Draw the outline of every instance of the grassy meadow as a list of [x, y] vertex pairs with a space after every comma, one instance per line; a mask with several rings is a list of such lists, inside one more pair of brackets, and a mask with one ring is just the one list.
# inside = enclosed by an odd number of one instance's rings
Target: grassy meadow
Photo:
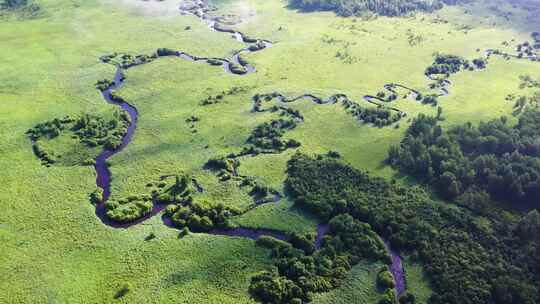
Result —
[[[164, 46], [200, 56], [227, 57], [244, 46], [226, 34], [214, 32], [194, 16], [180, 16], [175, 1], [101, 0], [38, 0], [42, 11], [34, 18], [21, 18], [16, 11], [0, 14], [0, 152], [0, 200], [4, 209], [0, 222], [0, 238], [3, 250], [0, 256], [0, 303], [254, 303], [247, 292], [251, 275], [272, 266], [269, 252], [247, 239], [193, 233], [180, 239], [176, 230], [164, 226], [159, 215], [128, 229], [114, 229], [100, 223], [87, 196], [96, 188], [94, 167], [73, 165], [73, 160], [47, 168], [41, 165], [25, 132], [36, 124], [59, 117], [89, 113], [107, 114], [117, 107], [105, 103], [94, 83], [113, 76], [115, 67], [99, 62], [99, 56], [112, 53], [149, 54]], [[277, 117], [275, 112], [252, 113], [252, 95], [277, 91], [291, 97], [307, 93], [323, 97], [342, 92], [366, 107], [362, 97], [383, 90], [384, 84], [395, 82], [426, 92], [429, 82], [423, 70], [432, 63], [435, 51], [475, 59], [487, 49], [500, 47], [502, 41], [525, 41], [533, 29], [521, 22], [519, 9], [503, 6], [499, 9], [516, 11], [510, 20], [497, 18], [482, 5], [446, 8], [436, 13], [397, 18], [380, 17], [372, 20], [338, 17], [329, 12], [304, 13], [288, 9], [284, 1], [234, 0], [218, 3], [219, 13], [238, 13], [243, 21], [234, 27], [250, 35], [274, 41], [272, 48], [246, 56], [258, 72], [244, 76], [227, 75], [222, 68], [168, 57], [127, 70], [125, 85], [116, 92], [139, 110], [139, 121], [131, 144], [110, 160], [112, 177], [112, 199], [147, 192], [146, 184], [166, 175], [189, 171], [206, 190], [195, 198], [244, 209], [253, 204], [251, 196], [233, 182], [220, 182], [213, 172], [202, 169], [207, 159], [241, 151], [254, 127]], [[283, 136], [301, 141], [301, 147], [276, 154], [241, 157], [239, 173], [255, 178], [282, 192], [287, 160], [297, 150], [311, 154], [337, 151], [353, 166], [387, 178], [396, 177], [395, 172], [384, 163], [389, 147], [398, 143], [412, 118], [421, 113], [436, 114], [437, 108], [409, 99], [400, 99], [392, 104], [408, 114], [398, 125], [381, 128], [359, 122], [339, 104], [318, 105], [306, 99], [286, 105], [302, 113], [304, 121]], [[473, 123], [506, 115], [512, 118], [513, 103], [504, 99], [509, 94], [525, 94], [519, 87], [521, 74], [540, 78], [539, 62], [492, 57], [484, 70], [451, 75], [450, 95], [439, 99], [446, 125]], [[240, 226], [306, 233], [315, 231], [317, 221], [285, 197], [277, 204], [262, 205], [232, 220]], [[350, 272], [342, 288], [316, 296], [313, 303], [376, 303], [379, 295], [375, 288], [376, 264], [359, 264]], [[406, 263], [407, 283], [422, 301], [431, 293], [419, 265]], [[45, 143], [59, 153], [95, 155], [97, 151], [83, 151], [69, 138], [61, 138]], [[218, 104], [200, 105], [203, 99], [235, 87], [242, 88], [239, 93], [228, 95]], [[129, 286], [127, 295], [117, 300], [114, 295], [123, 287]], [[201, 119], [195, 123], [185, 121], [192, 115]], [[144, 241], [152, 232], [157, 238]]]

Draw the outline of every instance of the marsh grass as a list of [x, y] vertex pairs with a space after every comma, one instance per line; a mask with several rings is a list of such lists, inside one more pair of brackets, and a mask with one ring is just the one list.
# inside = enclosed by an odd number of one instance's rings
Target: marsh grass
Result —
[[[132, 228], [115, 230], [100, 224], [87, 197], [95, 190], [95, 174], [92, 167], [70, 166], [43, 167], [33, 154], [25, 132], [39, 122], [84, 112], [103, 113], [116, 108], [105, 103], [95, 85], [99, 79], [111, 79], [115, 67], [98, 62], [100, 56], [112, 53], [152, 54], [158, 48], [172, 48], [207, 57], [227, 57], [244, 46], [227, 35], [210, 31], [197, 18], [154, 11], [150, 14], [117, 1], [91, 1], [41, 0], [40, 6], [45, 15], [41, 18], [20, 21], [13, 15], [0, 18], [0, 50], [0, 82], [0, 168], [1, 200], [4, 208], [0, 232], [3, 248], [0, 258], [1, 289], [0, 302], [11, 303], [67, 302], [82, 303], [87, 300], [109, 304], [124, 283], [129, 282], [130, 290], [120, 301], [132, 303], [253, 303], [247, 292], [250, 276], [272, 265], [267, 252], [250, 240], [191, 233], [178, 239], [179, 232], [165, 227], [158, 216]], [[244, 57], [258, 71], [245, 77], [226, 75], [220, 66], [186, 62], [178, 58], [162, 58], [126, 71], [127, 82], [117, 93], [137, 107], [140, 114], [138, 127], [129, 146], [111, 159], [112, 195], [119, 197], [144, 193], [146, 183], [159, 179], [160, 175], [190, 172], [207, 191], [199, 194], [203, 199], [241, 208], [253, 203], [251, 197], [233, 183], [221, 183], [202, 166], [209, 158], [240, 151], [255, 126], [274, 118], [272, 113], [252, 113], [251, 97], [258, 93], [278, 91], [293, 96], [310, 92], [322, 97], [342, 92], [360, 102], [363, 95], [379, 91], [387, 83], [403, 83], [415, 89], [426, 88], [429, 82], [422, 72], [431, 64], [435, 51], [471, 58], [478, 57], [477, 49], [500, 47], [502, 41], [523, 41], [529, 38], [530, 27], [523, 25], [525, 12], [503, 6], [515, 14], [508, 20], [493, 14], [484, 6], [444, 8], [435, 15], [418, 14], [409, 18], [338, 18], [332, 13], [299, 13], [285, 8], [282, 1], [236, 0], [220, 6], [221, 12], [239, 11], [245, 21], [234, 26], [252, 37], [263, 37], [276, 43], [270, 48]], [[420, 113], [435, 114], [438, 108], [400, 98], [393, 104], [408, 114], [398, 128], [378, 128], [358, 122], [339, 105], [316, 105], [306, 100], [288, 106], [301, 112], [305, 121], [284, 135], [284, 140], [295, 139], [302, 143], [299, 150], [312, 154], [336, 151], [353, 166], [390, 179], [396, 173], [384, 164], [389, 146], [399, 142], [412, 117]], [[504, 115], [511, 116], [513, 104], [504, 100], [508, 94], [519, 92], [519, 75], [527, 74], [540, 79], [537, 62], [493, 58], [485, 70], [452, 75], [451, 94], [438, 100], [444, 111], [444, 126], [492, 119]], [[266, 204], [234, 219], [239, 225], [302, 232], [314, 231], [317, 222], [285, 199], [278, 204]], [[315, 297], [317, 303], [362, 303], [376, 301], [379, 295], [374, 290], [377, 265], [355, 266], [342, 288]], [[281, 191], [289, 150], [281, 153], [241, 159], [240, 173], [261, 178], [268, 185]], [[50, 144], [67, 156], [64, 160], [68, 165], [96, 152], [73, 144], [70, 138], [60, 137]], [[250, 88], [215, 104], [201, 107], [201, 100], [234, 87]], [[324, 36], [348, 43], [347, 53], [354, 61], [341, 60], [334, 55], [344, 46], [321, 41]], [[194, 134], [186, 122], [191, 115], [200, 118]], [[416, 37], [423, 37], [419, 45], [410, 45], [411, 27]], [[417, 272], [409, 269], [411, 283], [419, 281]], [[143, 241], [152, 232], [157, 236], [151, 241]], [[418, 287], [417, 295], [430, 293]]]

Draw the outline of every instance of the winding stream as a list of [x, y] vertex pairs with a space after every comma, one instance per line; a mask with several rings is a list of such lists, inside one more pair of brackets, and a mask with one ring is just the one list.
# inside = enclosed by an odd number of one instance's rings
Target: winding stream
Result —
[[111, 173], [107, 164], [107, 160], [114, 155], [122, 151], [130, 142], [137, 126], [138, 116], [138, 112], [136, 108], [128, 103], [123, 101], [117, 101], [112, 96], [112, 92], [120, 88], [123, 84], [123, 76], [122, 69], [117, 67], [114, 79], [113, 85], [101, 93], [105, 101], [111, 104], [117, 105], [127, 112], [130, 118], [130, 123], [126, 133], [122, 139], [121, 144], [114, 150], [110, 150], [104, 149], [97, 157], [95, 161], [96, 179], [96, 185], [103, 190], [102, 202], [98, 203], [95, 210], [96, 215], [105, 225], [116, 228], [127, 228], [141, 223], [165, 209], [165, 205], [154, 204], [151, 212], [143, 217], [134, 221], [127, 223], [121, 223], [114, 221], [107, 217], [105, 204], [108, 200], [110, 196]]
[[385, 244], [390, 254], [392, 262], [390, 266], [390, 271], [393, 275], [396, 286], [395, 286], [398, 299], [405, 291], [406, 287], [405, 272], [402, 264], [402, 260], [398, 252], [397, 252], [391, 248], [389, 242], [385, 240]]
[[[96, 214], [103, 224], [116, 228], [127, 228], [139, 224], [161, 212], [165, 208], [165, 204], [158, 204], [154, 202], [152, 211], [140, 219], [127, 223], [120, 223], [107, 218], [105, 204], [110, 196], [111, 174], [107, 164], [107, 160], [124, 149], [128, 145], [132, 138], [136, 129], [138, 120], [138, 110], [127, 102], [113, 98], [112, 93], [121, 88], [124, 83], [123, 71], [130, 68], [123, 69], [117, 65], [112, 85], [101, 93], [107, 103], [113, 104], [118, 106], [127, 112], [130, 118], [130, 123], [126, 133], [122, 139], [121, 144], [114, 150], [110, 150], [104, 149], [97, 157], [94, 165], [96, 172], [96, 185], [103, 190], [102, 202], [96, 205]], [[266, 40], [249, 38], [240, 32], [221, 27], [214, 19], [207, 16], [203, 7], [205, 3], [199, 1], [198, 6], [195, 12], [179, 9], [182, 14], [193, 14], [208, 23], [210, 28], [216, 31], [226, 33], [232, 34], [234, 39], [249, 45], [245, 48], [234, 53], [231, 59], [202, 57], [195, 56], [181, 51], [176, 51], [173, 55], [182, 59], [193, 62], [197, 62], [202, 61], [213, 66], [216, 62], [220, 62], [223, 66], [226, 73], [236, 75], [243, 75], [255, 72], [255, 68], [248, 63], [241, 60], [239, 56], [243, 53], [256, 52], [272, 46], [271, 42]], [[246, 71], [241, 73], [235, 72], [231, 69], [231, 62], [243, 68]], [[195, 185], [198, 191], [202, 191], [202, 187], [195, 181]], [[144, 62], [136, 62], [132, 67], [144, 64]]]
[[[140, 224], [163, 211], [166, 205], [154, 202], [152, 211], [143, 217], [134, 221], [126, 223], [120, 223], [107, 218], [105, 204], [109, 200], [111, 192], [111, 173], [107, 164], [108, 159], [120, 152], [129, 144], [137, 127], [138, 119], [138, 112], [136, 108], [127, 102], [113, 98], [113, 92], [121, 88], [124, 83], [123, 71], [129, 68], [123, 69], [117, 65], [112, 85], [101, 93], [106, 102], [118, 106], [127, 112], [130, 118], [130, 123], [126, 133], [123, 137], [120, 145], [114, 150], [104, 150], [97, 157], [94, 165], [96, 173], [96, 185], [103, 190], [102, 201], [96, 205], [95, 213], [102, 223], [113, 228], [127, 228]], [[208, 64], [215, 66], [217, 61], [223, 66], [226, 74], [243, 75], [255, 72], [255, 68], [240, 58], [242, 53], [255, 52], [271, 47], [272, 43], [266, 40], [249, 38], [240, 32], [225, 28], [219, 25], [216, 18], [208, 17], [206, 3], [199, 1], [197, 7], [188, 9], [179, 8], [182, 14], [192, 14], [207, 23], [210, 29], [220, 32], [231, 34], [233, 38], [249, 46], [234, 53], [231, 59], [198, 57], [184, 52], [177, 51], [174, 55], [187, 61], [204, 61]], [[231, 229], [213, 229], [208, 234], [248, 238], [255, 240], [262, 236], [270, 236], [286, 241], [288, 237], [285, 232], [268, 229], [254, 229], [238, 227]], [[392, 257], [391, 269], [396, 281], [398, 295], [402, 293], [405, 289], [403, 269], [399, 255], [387, 245]], [[325, 100], [310, 94], [306, 94], [290, 99], [280, 94], [278, 98], [283, 102], [291, 102], [301, 99], [307, 98], [318, 104], [335, 103], [342, 98], [348, 98], [343, 94], [336, 94]], [[324, 236], [328, 231], [328, 225], [318, 224], [315, 245], [317, 249], [321, 247]], [[166, 226], [175, 228], [170, 219], [162, 215], [162, 221]], [[200, 192], [204, 191], [203, 187], [193, 179], [196, 189]], [[231, 68], [233, 64], [239, 66], [244, 70], [239, 73]], [[275, 194], [273, 202], [278, 203], [281, 198], [280, 194]], [[139, 62], [135, 66], [143, 63]], [[401, 111], [394, 108], [392, 110]]]

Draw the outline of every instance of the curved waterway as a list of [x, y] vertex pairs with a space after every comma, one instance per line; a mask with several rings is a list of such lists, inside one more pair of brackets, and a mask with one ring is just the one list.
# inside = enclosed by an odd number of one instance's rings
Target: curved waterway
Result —
[[127, 228], [131, 226], [136, 225], [157, 214], [166, 207], [163, 205], [154, 204], [153, 211], [141, 218], [135, 221], [127, 223], [121, 223], [114, 221], [107, 217], [105, 204], [108, 200], [110, 196], [110, 192], [111, 174], [107, 164], [107, 160], [114, 155], [122, 151], [130, 142], [133, 136], [137, 126], [138, 116], [138, 112], [135, 107], [124, 101], [118, 101], [112, 97], [112, 92], [120, 88], [123, 84], [123, 75], [122, 70], [118, 67], [114, 75], [113, 85], [101, 93], [106, 102], [113, 104], [118, 106], [128, 113], [130, 120], [126, 134], [123, 137], [120, 145], [115, 150], [105, 150], [98, 155], [95, 161], [96, 179], [96, 185], [103, 190], [102, 202], [96, 205], [95, 214], [105, 225], [117, 228]]
[[[130, 118], [130, 122], [126, 133], [123, 137], [120, 145], [114, 150], [105, 150], [97, 156], [96, 161], [94, 166], [96, 171], [96, 185], [103, 190], [102, 202], [96, 205], [96, 216], [106, 225], [117, 228], [127, 228], [139, 224], [161, 212], [167, 206], [164, 204], [158, 204], [154, 202], [152, 211], [140, 219], [127, 223], [120, 223], [112, 220], [107, 217], [105, 204], [108, 200], [110, 196], [111, 173], [107, 164], [107, 160], [124, 149], [130, 142], [136, 129], [138, 120], [138, 112], [136, 108], [127, 102], [113, 98], [112, 92], [121, 88], [124, 83], [123, 71], [129, 69], [129, 67], [124, 69], [117, 65], [112, 85], [101, 93], [105, 101], [118, 106], [127, 112]], [[205, 3], [201, 2], [195, 12], [184, 10], [180, 7], [180, 12], [184, 14], [190, 13], [198, 17], [207, 23], [211, 29], [220, 32], [232, 34], [233, 38], [241, 42], [246, 43], [247, 47], [234, 53], [231, 59], [204, 57], [199, 57], [180, 51], [176, 51], [172, 54], [165, 56], [175, 56], [188, 61], [197, 62], [201, 61], [211, 65], [218, 63], [222, 65], [226, 73], [234, 75], [243, 75], [255, 72], [255, 68], [251, 65], [240, 58], [241, 53], [257, 52], [272, 46], [271, 41], [260, 39], [252, 39], [240, 32], [225, 28], [220, 26], [218, 22], [213, 18], [208, 17], [204, 8]], [[136, 61], [132, 67], [144, 64], [145, 63]], [[241, 68], [235, 71], [232, 67], [233, 64]], [[202, 191], [202, 187], [196, 182], [196, 187]]]
[[[118, 106], [127, 112], [130, 118], [130, 122], [126, 133], [123, 137], [120, 145], [115, 150], [105, 150], [97, 156], [95, 164], [96, 176], [96, 185], [103, 190], [102, 202], [96, 205], [95, 213], [102, 223], [113, 228], [127, 228], [139, 224], [160, 213], [167, 205], [154, 202], [152, 211], [140, 219], [127, 223], [120, 223], [107, 218], [105, 205], [110, 197], [111, 173], [107, 164], [108, 159], [120, 152], [129, 144], [132, 139], [138, 123], [138, 111], [134, 106], [123, 100], [113, 97], [113, 91], [119, 90], [124, 83], [123, 68], [117, 66], [112, 85], [101, 93], [106, 102]], [[241, 53], [256, 52], [272, 46], [271, 42], [267, 40], [249, 38], [240, 32], [225, 28], [219, 25], [216, 18], [207, 17], [206, 2], [197, 2], [198, 7], [187, 10], [180, 8], [182, 13], [195, 15], [208, 24], [209, 28], [216, 31], [231, 34], [233, 38], [249, 45], [233, 54], [232, 59], [199, 57], [182, 52], [177, 52], [173, 55], [188, 61], [203, 61], [214, 66], [218, 61], [228, 74], [243, 75], [255, 72], [255, 68], [240, 58]], [[283, 240], [288, 240], [286, 232], [268, 229], [255, 229], [239, 227], [230, 229], [212, 229], [208, 234], [247, 238], [255, 240], [262, 236], [270, 236]], [[392, 257], [391, 269], [396, 281], [398, 295], [402, 293], [405, 289], [403, 269], [399, 255], [387, 245]], [[291, 102], [301, 99], [306, 98], [320, 104], [337, 102], [337, 100], [347, 96], [340, 94], [331, 97], [326, 101], [310, 94], [306, 94], [289, 100], [282, 95], [278, 96], [282, 102]], [[319, 224], [317, 228], [315, 246], [318, 250], [322, 245], [324, 236], [328, 231], [328, 225]], [[169, 217], [162, 216], [163, 223], [168, 227], [175, 228]], [[200, 193], [205, 190], [194, 179], [195, 186]], [[274, 197], [273, 203], [278, 203], [281, 198], [277, 193]], [[232, 65], [240, 66], [242, 70], [233, 70]], [[144, 63], [136, 63], [135, 66]]]
[[402, 264], [402, 260], [398, 252], [397, 252], [391, 248], [389, 242], [385, 241], [386, 246], [390, 254], [392, 262], [390, 266], [390, 270], [394, 278], [396, 291], [398, 297], [404, 293], [406, 288], [405, 272]]

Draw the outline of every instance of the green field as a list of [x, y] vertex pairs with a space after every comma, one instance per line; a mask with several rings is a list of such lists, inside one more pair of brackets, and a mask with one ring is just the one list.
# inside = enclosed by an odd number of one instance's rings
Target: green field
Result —
[[[114, 66], [100, 62], [99, 57], [109, 53], [150, 54], [161, 48], [170, 48], [203, 57], [229, 57], [244, 46], [229, 34], [212, 31], [198, 17], [179, 14], [176, 1], [102, 0], [34, 0], [41, 8], [35, 15], [19, 10], [0, 12], [0, 178], [3, 213], [0, 223], [1, 254], [0, 259], [0, 303], [255, 303], [248, 292], [251, 276], [274, 266], [269, 252], [250, 239], [193, 233], [179, 239], [177, 230], [164, 226], [159, 215], [129, 229], [115, 229], [102, 224], [88, 198], [96, 188], [94, 167], [80, 165], [81, 161], [99, 154], [100, 148], [87, 148], [66, 135], [44, 142], [46, 148], [64, 157], [60, 163], [46, 168], [33, 153], [26, 131], [37, 124], [57, 118], [91, 113], [108, 117], [117, 107], [106, 103], [95, 86], [98, 80], [113, 78]], [[540, 22], [525, 21], [526, 12], [505, 3], [496, 8], [484, 2], [444, 8], [434, 13], [419, 13], [403, 17], [379, 17], [368, 20], [357, 17], [340, 17], [331, 12], [298, 12], [280, 0], [230, 0], [217, 2], [218, 10], [211, 14], [236, 14], [242, 22], [231, 26], [247, 35], [273, 41], [273, 47], [244, 56], [257, 70], [241, 77], [225, 73], [223, 68], [173, 57], [160, 57], [153, 62], [127, 69], [125, 84], [116, 93], [138, 109], [138, 125], [130, 145], [109, 160], [112, 178], [111, 199], [147, 194], [147, 185], [165, 175], [189, 172], [205, 190], [193, 198], [243, 210], [254, 207], [253, 197], [234, 180], [220, 181], [214, 172], [202, 168], [209, 159], [241, 151], [256, 126], [279, 117], [277, 112], [252, 112], [252, 96], [276, 91], [292, 97], [308, 93], [325, 98], [341, 92], [364, 107], [374, 107], [363, 100], [363, 95], [376, 95], [388, 83], [399, 83], [428, 94], [430, 80], [423, 74], [437, 52], [462, 56], [471, 60], [506, 41], [520, 42], [529, 39], [531, 31], [540, 29]], [[286, 163], [296, 151], [316, 155], [336, 150], [351, 166], [388, 179], [407, 179], [385, 164], [389, 146], [399, 143], [412, 118], [421, 113], [435, 115], [438, 108], [401, 96], [392, 105], [408, 115], [392, 126], [378, 127], [357, 120], [340, 103], [319, 105], [305, 99], [286, 105], [302, 114], [304, 120], [282, 137], [300, 141], [302, 146], [279, 153], [239, 157], [239, 174], [252, 177], [284, 195], [279, 203], [261, 205], [230, 219], [235, 226], [313, 234], [318, 223], [317, 218], [295, 205], [284, 189]], [[491, 56], [486, 70], [462, 71], [450, 76], [449, 96], [439, 97], [445, 127], [494, 119], [506, 114], [514, 124], [513, 103], [504, 99], [510, 94], [527, 95], [534, 91], [519, 88], [521, 74], [540, 79], [540, 62]], [[340, 288], [314, 296], [314, 303], [377, 303], [381, 294], [376, 288], [377, 263], [362, 262], [351, 270]], [[417, 294], [418, 303], [425, 303], [431, 291], [421, 265], [405, 262], [407, 285]], [[213, 105], [200, 105], [203, 99], [237, 87], [242, 89]], [[130, 292], [116, 300], [114, 294], [127, 285]], [[509, 20], [499, 16], [500, 12], [513, 11]], [[280, 104], [274, 99], [263, 106], [267, 107]], [[197, 122], [185, 122], [192, 116], [199, 118]], [[144, 240], [153, 232], [155, 239]]]

